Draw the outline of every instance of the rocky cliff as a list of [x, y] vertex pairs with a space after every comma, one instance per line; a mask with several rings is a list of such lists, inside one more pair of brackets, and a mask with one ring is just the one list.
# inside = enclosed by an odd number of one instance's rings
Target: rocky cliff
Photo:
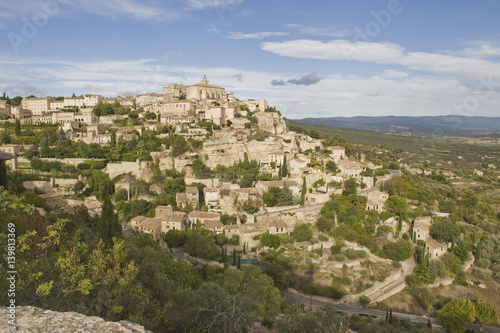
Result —
[[151, 333], [146, 330], [142, 326], [125, 321], [115, 322], [108, 322], [98, 317], [90, 317], [74, 312], [68, 312], [62, 313], [29, 306], [16, 307], [16, 326], [9, 325], [9, 313], [7, 307], [0, 307], [0, 332], [49, 333], [69, 333], [74, 332], [85, 333], [96, 332], [119, 333]]

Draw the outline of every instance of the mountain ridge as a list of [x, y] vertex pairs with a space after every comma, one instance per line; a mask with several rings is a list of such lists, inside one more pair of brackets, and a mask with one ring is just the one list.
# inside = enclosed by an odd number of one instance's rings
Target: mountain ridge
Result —
[[500, 117], [467, 116], [449, 115], [444, 115], [440, 116], [366, 116], [344, 117], [324, 117], [314, 118], [310, 117], [301, 119], [287, 119], [293, 122], [332, 127], [347, 128], [399, 133], [404, 132], [412, 132], [430, 134], [450, 134], [495, 133], [500, 133]]

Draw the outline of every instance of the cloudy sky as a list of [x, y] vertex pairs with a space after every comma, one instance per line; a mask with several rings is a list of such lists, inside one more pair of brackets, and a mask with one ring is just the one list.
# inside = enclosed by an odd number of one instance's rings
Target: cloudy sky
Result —
[[0, 0], [0, 93], [4, 91], [9, 95], [66, 96], [90, 93], [111, 96], [161, 91], [161, 86], [172, 83], [195, 84], [206, 74], [212, 84], [221, 85], [241, 99], [264, 97], [290, 118], [368, 115], [429, 115], [500, 116], [500, 2], [495, 0], [466, 1], [462, 0], [423, 1], [415, 0], [315, 0], [309, 1], [283, 0]]

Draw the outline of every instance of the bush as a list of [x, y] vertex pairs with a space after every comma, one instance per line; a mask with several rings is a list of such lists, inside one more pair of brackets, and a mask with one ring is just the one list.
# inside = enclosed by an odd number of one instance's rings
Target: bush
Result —
[[278, 234], [278, 237], [280, 241], [280, 243], [285, 244], [290, 244], [294, 242], [293, 237], [287, 234]]
[[341, 253], [337, 254], [334, 255], [335, 260], [341, 262], [345, 261], [345, 255]]
[[334, 254], [340, 254], [342, 250], [341, 246], [339, 245], [332, 245], [330, 249], [331, 253]]
[[466, 286], [467, 288], [468, 284], [465, 271], [461, 270], [456, 276], [453, 282], [455, 284], [465, 286]]
[[359, 302], [360, 302], [362, 306], [365, 306], [371, 303], [371, 301], [369, 297], [364, 295], [363, 295], [359, 297]]
[[91, 168], [91, 165], [88, 164], [84, 162], [83, 163], [79, 163], [77, 166], [77, 169], [80, 170], [87, 170]]
[[312, 236], [312, 232], [308, 224], [303, 223], [298, 225], [297, 225], [292, 233], [293, 238], [298, 242], [306, 241], [310, 239]]
[[319, 241], [328, 241], [329, 239], [329, 238], [323, 235], [319, 235], [318, 237]]
[[407, 240], [401, 239], [393, 243], [388, 243], [384, 245], [383, 250], [386, 256], [390, 259], [394, 261], [402, 261], [410, 258], [413, 253], [413, 245]]

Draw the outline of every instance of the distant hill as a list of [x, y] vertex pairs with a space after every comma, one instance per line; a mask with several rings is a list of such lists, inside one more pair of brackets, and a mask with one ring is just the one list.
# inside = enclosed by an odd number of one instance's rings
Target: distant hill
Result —
[[423, 116], [419, 117], [395, 116], [365, 117], [367, 116], [346, 117], [308, 118], [300, 119], [289, 119], [294, 122], [341, 128], [348, 128], [366, 130], [401, 133], [405, 132], [431, 134], [459, 135], [490, 134], [500, 133], [500, 117], [470, 117], [450, 115], [451, 116]]

